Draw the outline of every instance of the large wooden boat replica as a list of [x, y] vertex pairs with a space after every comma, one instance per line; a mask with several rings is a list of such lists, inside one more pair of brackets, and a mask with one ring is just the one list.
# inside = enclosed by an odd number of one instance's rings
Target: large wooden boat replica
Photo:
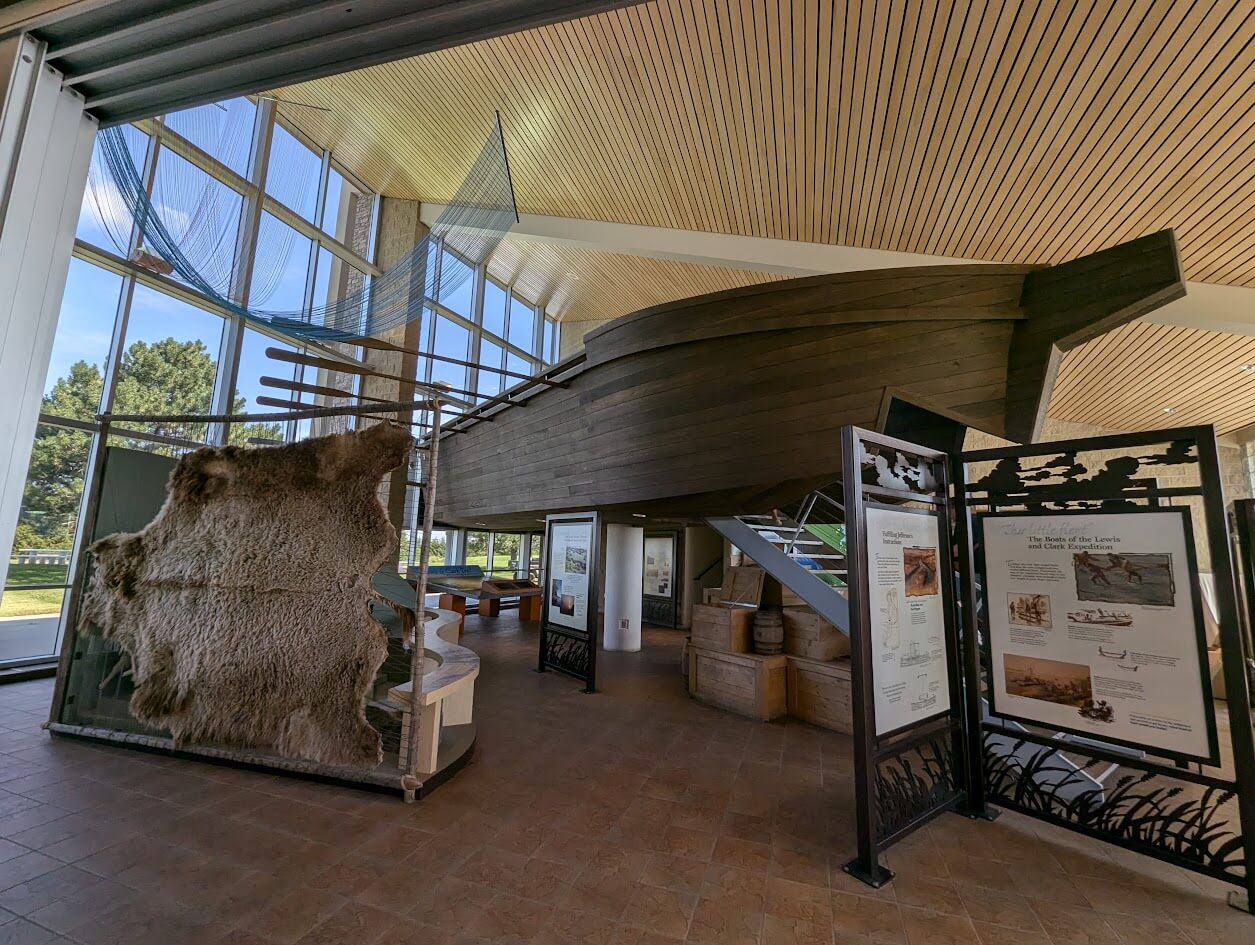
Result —
[[532, 528], [547, 511], [599, 508], [608, 513], [693, 517], [769, 510], [841, 477], [840, 427], [854, 423], [928, 445], [951, 447], [956, 431], [971, 427], [1019, 442], [1038, 437], [1062, 353], [1185, 294], [1173, 233], [1164, 230], [1057, 266], [978, 264], [849, 272], [779, 281], [677, 301], [623, 316], [586, 335], [584, 352], [559, 364], [545, 376], [562, 386], [538, 384], [512, 392], [511, 401], [465, 415], [443, 441], [438, 500], [442, 518], [453, 525]]

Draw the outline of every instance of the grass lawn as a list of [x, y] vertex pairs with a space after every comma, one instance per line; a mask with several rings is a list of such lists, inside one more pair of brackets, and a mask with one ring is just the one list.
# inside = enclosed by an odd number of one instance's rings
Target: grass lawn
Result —
[[10, 617], [54, 615], [60, 612], [64, 591], [60, 589], [46, 590], [21, 590], [22, 585], [63, 583], [67, 577], [67, 567], [54, 565], [18, 565], [11, 558], [9, 568], [6, 589], [0, 599], [0, 617]]
[[9, 587], [0, 598], [0, 617], [15, 617], [55, 615], [60, 613], [64, 591], [60, 589], [52, 590], [20, 590]]
[[[494, 555], [494, 562], [491, 570], [498, 571], [506, 571], [510, 570], [510, 561], [513, 560], [509, 554]], [[486, 572], [490, 570], [487, 563], [487, 553], [476, 555], [467, 555], [465, 561], [466, 565], [477, 565]]]

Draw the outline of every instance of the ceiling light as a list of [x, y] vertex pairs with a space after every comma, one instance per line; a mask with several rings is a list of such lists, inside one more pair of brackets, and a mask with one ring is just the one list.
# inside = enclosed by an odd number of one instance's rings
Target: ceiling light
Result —
[[1163, 413], [1168, 414], [1174, 413], [1176, 410], [1176, 408], [1171, 406], [1167, 406], [1163, 408]]
[[1248, 363], [1241, 366], [1241, 370], [1248, 372], [1255, 373], [1255, 363]]
[[632, 513], [632, 516], [638, 518], [646, 518], [647, 516], [646, 514], [642, 513]]

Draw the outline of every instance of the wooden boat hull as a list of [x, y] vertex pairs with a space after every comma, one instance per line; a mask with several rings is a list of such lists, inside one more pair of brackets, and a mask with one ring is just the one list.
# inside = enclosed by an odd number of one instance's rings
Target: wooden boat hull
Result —
[[[846, 273], [777, 282], [670, 303], [622, 317], [585, 337], [586, 358], [561, 387], [547, 389], [443, 440], [437, 515], [448, 524], [533, 529], [548, 511], [598, 508], [608, 513], [687, 518], [770, 509], [840, 477], [840, 428], [852, 423], [906, 437], [928, 435], [926, 416], [952, 428], [969, 426], [1012, 439], [1032, 439], [1039, 428], [1060, 352], [1185, 293], [1171, 233], [1166, 231], [1054, 268], [1008, 265], [948, 266]], [[893, 426], [894, 404], [918, 405], [900, 415], [911, 420]]]

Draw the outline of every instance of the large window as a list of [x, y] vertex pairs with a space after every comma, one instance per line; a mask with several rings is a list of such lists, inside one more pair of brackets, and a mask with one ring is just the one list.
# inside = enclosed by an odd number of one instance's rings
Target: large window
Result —
[[[108, 179], [98, 149], [80, 214], [77, 240], [48, 371], [40, 423], [32, 451], [19, 524], [0, 601], [0, 616], [21, 618], [0, 624], [0, 664], [42, 659], [56, 653], [61, 609], [88, 459], [99, 426], [94, 417], [103, 410], [122, 413], [272, 412], [257, 399], [314, 400], [316, 395], [262, 385], [263, 376], [308, 385], [327, 381], [320, 373], [266, 357], [266, 348], [297, 350], [291, 342], [271, 337], [189, 286], [177, 289], [147, 270], [117, 262], [142, 252], [126, 205]], [[132, 162], [151, 188], [150, 197], [183, 250], [216, 287], [246, 303], [276, 311], [300, 312], [365, 287], [375, 197], [274, 118], [274, 103], [241, 99], [186, 110], [125, 131]], [[205, 443], [275, 443], [307, 435], [309, 424], [259, 423], [213, 426], [158, 422], [115, 425], [109, 444], [179, 456]], [[273, 122], [270, 160], [263, 169], [252, 158], [253, 142], [264, 140], [265, 122]], [[240, 232], [255, 219], [243, 211], [250, 200], [261, 204], [255, 232]], [[252, 245], [253, 253], [240, 259], [240, 247]]]
[[558, 344], [557, 323], [517, 292], [487, 274], [483, 265], [476, 269], [451, 250], [438, 245], [428, 262], [436, 273], [437, 298], [431, 303], [435, 326], [434, 335], [425, 330], [418, 349], [423, 352], [472, 362], [471, 369], [432, 359], [419, 359], [418, 373], [419, 380], [443, 380], [458, 389], [474, 391], [474, 399], [481, 404], [504, 393], [556, 361]]

